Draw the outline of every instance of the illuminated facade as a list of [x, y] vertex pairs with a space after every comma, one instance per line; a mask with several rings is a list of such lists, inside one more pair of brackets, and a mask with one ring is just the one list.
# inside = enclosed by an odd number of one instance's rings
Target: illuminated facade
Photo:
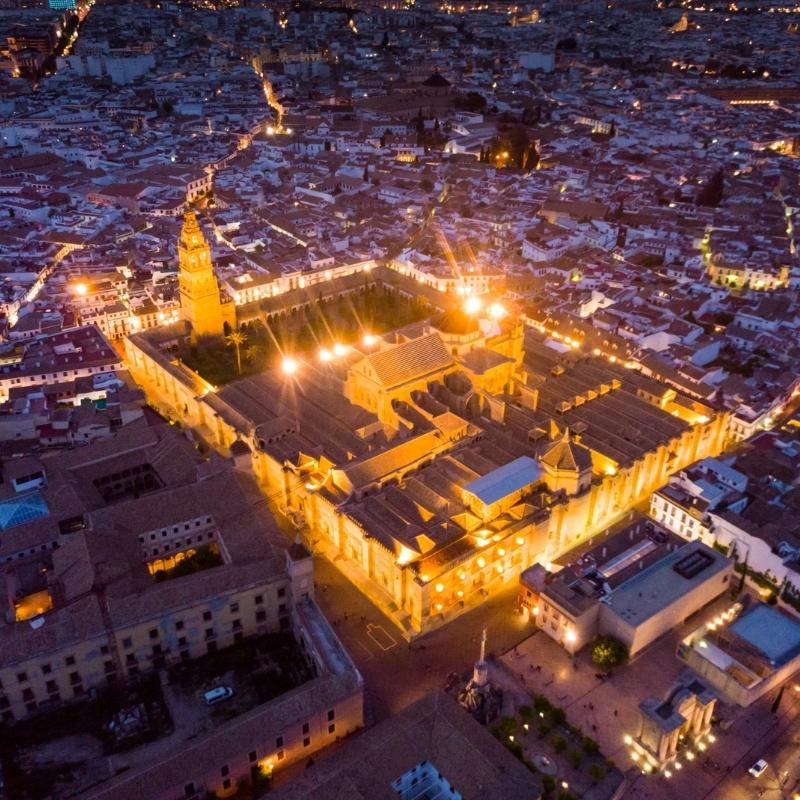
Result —
[[236, 321], [235, 306], [228, 296], [222, 293], [213, 270], [209, 246], [198, 223], [194, 212], [188, 211], [185, 216], [178, 247], [181, 317], [190, 324], [195, 335], [223, 335], [226, 322], [231, 328], [235, 327]]
[[689, 673], [682, 676], [671, 689], [666, 699], [650, 696], [639, 704], [640, 718], [639, 731], [637, 737], [626, 737], [626, 742], [632, 746], [632, 753], [637, 755], [636, 762], [640, 756], [651, 769], [663, 769], [674, 765], [680, 768], [679, 756], [691, 761], [695, 756], [691, 748], [696, 748], [701, 753], [706, 750], [706, 742], [713, 743], [715, 738], [711, 731], [711, 723], [717, 700], [715, 693], [693, 674]]
[[635, 372], [581, 354], [556, 352], [514, 316], [477, 308], [471, 316], [452, 310], [421, 324], [351, 348], [329, 361], [294, 359], [291, 374], [276, 368], [216, 390], [203, 389], [195, 376], [172, 365], [145, 334], [127, 340], [127, 364], [155, 404], [194, 427], [224, 453], [238, 437], [253, 449], [253, 468], [265, 492], [347, 573], [358, 576], [361, 589], [411, 635], [448, 621], [516, 580], [531, 563], [548, 563], [614, 522], [677, 471], [700, 457], [720, 452], [727, 434], [728, 416], [707, 407], [684, 406], [669, 388]]

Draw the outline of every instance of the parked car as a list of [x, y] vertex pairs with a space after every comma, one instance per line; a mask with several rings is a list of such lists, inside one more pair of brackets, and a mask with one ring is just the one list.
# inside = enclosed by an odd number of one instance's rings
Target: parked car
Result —
[[754, 778], [758, 778], [767, 770], [768, 764], [765, 760], [761, 759], [751, 766], [748, 771]]
[[206, 692], [205, 691], [204, 698], [205, 704], [209, 706], [219, 703], [233, 696], [234, 692], [232, 688], [224, 686], [220, 686]]

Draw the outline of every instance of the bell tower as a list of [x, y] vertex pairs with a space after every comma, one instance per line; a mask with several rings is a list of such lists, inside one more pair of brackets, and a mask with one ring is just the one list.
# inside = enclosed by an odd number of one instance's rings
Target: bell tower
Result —
[[208, 335], [222, 335], [224, 331], [224, 323], [228, 322], [231, 327], [235, 327], [235, 307], [228, 296], [223, 296], [213, 270], [210, 249], [193, 211], [186, 211], [178, 247], [180, 301], [182, 318], [190, 323], [195, 334], [199, 336]]

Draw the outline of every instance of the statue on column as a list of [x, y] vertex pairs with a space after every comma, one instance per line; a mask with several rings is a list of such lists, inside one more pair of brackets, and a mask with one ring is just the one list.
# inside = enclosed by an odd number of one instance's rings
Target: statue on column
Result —
[[498, 716], [502, 706], [502, 690], [492, 685], [489, 680], [489, 669], [486, 659], [486, 651], [487, 631], [485, 627], [481, 634], [480, 656], [474, 665], [472, 678], [458, 696], [459, 703], [471, 713], [480, 723], [487, 724], [491, 722]]

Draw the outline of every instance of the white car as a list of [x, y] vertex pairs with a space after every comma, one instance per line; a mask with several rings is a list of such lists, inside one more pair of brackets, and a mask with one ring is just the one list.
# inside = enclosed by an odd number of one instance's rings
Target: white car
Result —
[[768, 764], [765, 760], [761, 759], [751, 766], [748, 771], [754, 778], [758, 778], [767, 770]]
[[221, 686], [208, 691], [204, 693], [205, 704], [210, 706], [223, 701], [231, 697], [235, 693], [231, 687]]

